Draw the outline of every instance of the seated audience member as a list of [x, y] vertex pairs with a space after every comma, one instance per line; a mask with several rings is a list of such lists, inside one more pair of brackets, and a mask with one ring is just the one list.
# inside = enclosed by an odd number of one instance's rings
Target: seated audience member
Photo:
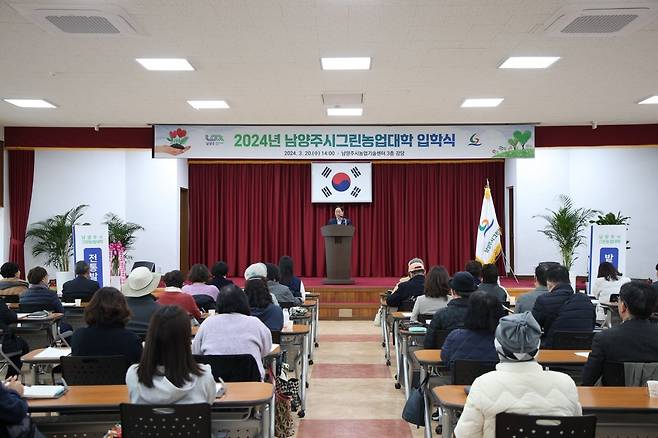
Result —
[[482, 271], [483, 267], [482, 263], [476, 260], [471, 260], [466, 263], [464, 270], [472, 275], [475, 280], [478, 287], [482, 280]]
[[60, 313], [64, 313], [64, 309], [60, 300], [56, 292], [48, 288], [48, 276], [47, 271], [43, 268], [38, 266], [28, 271], [28, 276], [29, 288], [21, 294], [19, 304], [22, 306], [28, 306], [37, 310], [45, 310]]
[[201, 320], [201, 313], [194, 299], [191, 295], [182, 292], [181, 288], [183, 287], [184, 279], [182, 272], [178, 270], [174, 270], [167, 273], [162, 277], [166, 287], [164, 292], [159, 295], [157, 302], [161, 305], [177, 305], [184, 309], [190, 316], [198, 320]]
[[17, 263], [7, 262], [0, 267], [0, 275], [2, 276], [2, 280], [0, 280], [0, 296], [15, 296], [17, 297], [28, 288], [28, 283], [20, 279], [20, 269]]
[[[261, 262], [252, 264], [245, 269], [244, 273], [244, 277], [246, 281], [253, 279], [262, 279], [267, 285], [267, 268], [265, 263], [259, 263]], [[278, 306], [279, 303], [275, 295], [270, 291], [270, 296], [271, 294], [273, 304]]]
[[591, 288], [591, 294], [595, 296], [601, 303], [609, 303], [611, 294], [618, 294], [622, 285], [631, 281], [631, 279], [627, 277], [623, 277], [621, 273], [619, 273], [613, 264], [608, 262], [604, 262], [599, 265], [597, 278], [594, 281]]
[[446, 307], [449, 299], [448, 296], [450, 291], [449, 280], [449, 275], [444, 266], [433, 266], [430, 270], [426, 277], [424, 287], [424, 295], [418, 296], [414, 304], [411, 317], [411, 321], [418, 321], [418, 316], [425, 314], [433, 314], [440, 309]]
[[465, 405], [454, 432], [457, 438], [495, 438], [495, 418], [497, 414], [505, 412], [529, 415], [574, 416], [583, 415], [575, 383], [567, 374], [551, 371], [546, 371], [536, 362], [535, 357], [539, 350], [541, 329], [530, 312], [506, 316], [501, 319], [495, 333], [495, 345], [500, 361], [495, 370], [478, 377], [472, 385]]
[[441, 359], [451, 367], [455, 360], [465, 360], [498, 362], [498, 356], [494, 344], [495, 331], [502, 311], [501, 304], [494, 295], [483, 291], [476, 291], [470, 295], [464, 321], [464, 328], [454, 330], [449, 334], [441, 348]]
[[78, 299], [87, 302], [90, 300], [93, 295], [100, 287], [98, 282], [90, 279], [90, 266], [84, 261], [78, 261], [75, 266], [75, 271], [76, 277], [72, 280], [65, 282], [62, 289], [62, 300], [65, 302], [72, 302]]
[[[20, 352], [20, 355], [12, 356], [10, 359], [15, 366], [20, 370], [22, 366], [21, 356], [27, 354], [30, 350], [26, 341], [16, 335], [10, 325], [17, 322], [17, 315], [13, 310], [9, 309], [3, 299], [0, 297], [0, 340], [2, 344], [2, 351], [7, 354], [18, 352]], [[6, 376], [9, 377], [20, 374], [11, 366], [8, 366]]]
[[420, 296], [424, 294], [425, 274], [425, 268], [422, 262], [413, 262], [408, 265], [409, 280], [398, 284], [397, 290], [395, 291], [386, 298], [387, 305], [393, 307], [399, 307], [404, 302], [415, 301], [416, 297]]
[[595, 308], [587, 295], [574, 292], [570, 284], [569, 271], [562, 265], [549, 268], [546, 274], [548, 293], [538, 297], [532, 311], [533, 316], [543, 329], [542, 348], [552, 348], [553, 334], [557, 331], [580, 332], [591, 332], [595, 324]]
[[210, 296], [215, 302], [219, 291], [215, 285], [205, 283], [210, 279], [210, 273], [205, 265], [201, 264], [194, 264], [191, 268], [188, 274], [188, 279], [192, 284], [185, 285], [182, 287], [182, 291], [190, 295], [205, 295]]
[[532, 311], [537, 297], [538, 297], [549, 292], [548, 291], [546, 280], [546, 272], [550, 267], [559, 266], [559, 263], [553, 262], [541, 262], [535, 269], [535, 289], [520, 296], [516, 300], [515, 313], [522, 313], [528, 311]]
[[494, 264], [485, 264], [482, 268], [482, 280], [477, 289], [493, 295], [498, 299], [501, 304], [509, 301], [509, 297], [507, 291], [498, 284], [498, 267]]
[[5, 381], [0, 383], [0, 437], [29, 437], [42, 438], [43, 436], [36, 428], [32, 422], [28, 413], [28, 404], [23, 398], [24, 388], [17, 376], [13, 376]]
[[269, 290], [277, 299], [278, 303], [291, 303], [294, 305], [298, 305], [302, 304], [301, 298], [295, 297], [289, 288], [279, 283], [280, 276], [278, 267], [275, 265], [270, 263], [266, 263], [267, 279], [267, 286]]
[[161, 306], [153, 315], [145, 341], [144, 350], [139, 363], [131, 366], [126, 373], [126, 381], [131, 403], [148, 404], [174, 404], [213, 403], [216, 398], [216, 386], [210, 365], [197, 363], [192, 356], [191, 347], [191, 325], [187, 313], [178, 306]]
[[473, 276], [467, 272], [457, 272], [449, 283], [453, 297], [448, 303], [446, 307], [437, 311], [434, 315], [425, 335], [424, 342], [424, 348], [429, 349], [434, 349], [441, 348], [437, 338], [437, 332], [444, 330], [452, 330], [463, 327], [464, 323], [464, 319], [468, 308], [468, 300], [471, 293], [478, 289]]
[[656, 308], [656, 300], [657, 294], [654, 288], [649, 285], [639, 281], [633, 281], [622, 285], [618, 305], [620, 315], [623, 323], [596, 334], [593, 340], [591, 351], [583, 371], [583, 385], [594, 386], [601, 376], [606, 362], [645, 362], [658, 363], [658, 325], [650, 322], [649, 318]]
[[226, 278], [229, 269], [227, 264], [223, 261], [219, 261], [214, 264], [211, 270], [212, 278], [206, 283], [209, 285], [213, 285], [219, 290], [223, 287], [234, 283], [232, 280]]
[[254, 278], [246, 282], [244, 290], [246, 294], [249, 303], [251, 314], [259, 319], [272, 331], [280, 331], [283, 327], [283, 322], [284, 318], [282, 309], [272, 303], [272, 299], [266, 283], [261, 278]]
[[193, 353], [199, 355], [226, 355], [251, 354], [256, 360], [262, 379], [264, 375], [262, 358], [270, 352], [272, 345], [271, 332], [259, 319], [250, 315], [249, 303], [245, 294], [240, 288], [234, 285], [228, 285], [221, 290], [217, 300], [217, 315], [208, 318], [201, 324], [192, 344]]
[[84, 312], [84, 317], [88, 327], [76, 329], [71, 340], [72, 356], [109, 356], [120, 355], [126, 357], [128, 363], [139, 363], [142, 351], [142, 344], [140, 338], [134, 333], [126, 329], [125, 327], [131, 316], [126, 300], [120, 291], [112, 287], [105, 287], [96, 291]]
[[127, 323], [126, 328], [142, 336], [146, 334], [151, 317], [161, 306], [155, 301], [155, 297], [151, 294], [157, 287], [161, 278], [160, 274], [151, 272], [147, 267], [139, 267], [132, 270], [126, 281], [122, 286], [122, 293], [126, 298], [126, 302], [132, 314], [131, 320]]
[[303, 282], [299, 278], [294, 275], [294, 271], [293, 260], [290, 256], [281, 256], [279, 263], [280, 278], [279, 282], [283, 285], [288, 287], [291, 291], [295, 297], [303, 298], [303, 294], [304, 288]]

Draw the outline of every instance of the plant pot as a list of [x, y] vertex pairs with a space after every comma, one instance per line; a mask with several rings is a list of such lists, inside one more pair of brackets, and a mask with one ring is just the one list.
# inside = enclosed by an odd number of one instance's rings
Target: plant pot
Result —
[[75, 273], [71, 271], [69, 272], [56, 272], [55, 276], [57, 289], [58, 294], [61, 294], [64, 283], [75, 278]]
[[110, 286], [115, 288], [121, 290], [121, 277], [119, 276], [110, 276]]

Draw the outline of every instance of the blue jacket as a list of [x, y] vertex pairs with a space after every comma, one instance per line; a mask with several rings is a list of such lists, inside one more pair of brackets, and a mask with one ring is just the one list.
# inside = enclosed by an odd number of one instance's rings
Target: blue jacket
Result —
[[283, 312], [280, 307], [270, 303], [267, 307], [263, 308], [259, 308], [251, 307], [251, 316], [254, 316], [258, 318], [272, 331], [281, 331], [283, 327]]
[[416, 275], [407, 281], [399, 284], [397, 291], [388, 296], [386, 301], [388, 306], [399, 307], [401, 303], [410, 299], [414, 299], [419, 296], [424, 294], [425, 275]]
[[438, 349], [442, 348], [437, 337], [437, 331], [450, 331], [463, 327], [465, 317], [468, 307], [468, 298], [457, 297], [449, 301], [446, 307], [437, 311], [434, 315], [427, 330], [424, 340], [424, 349]]
[[494, 341], [495, 337], [494, 333], [484, 330], [457, 329], [450, 332], [441, 349], [441, 360], [446, 363], [451, 367], [455, 360], [468, 360], [498, 362], [499, 358], [494, 345]]
[[538, 297], [532, 311], [534, 317], [544, 330], [542, 338], [542, 348], [552, 348], [553, 336], [556, 331], [570, 331], [585, 332], [592, 331], [595, 325], [595, 308], [586, 294], [574, 293], [569, 283], [559, 284], [550, 292]]
[[289, 284], [285, 283], [281, 280], [280, 283], [288, 287], [292, 292], [295, 297], [300, 297], [300, 299], [302, 295], [301, 292], [301, 281], [298, 277], [294, 276], [290, 279], [290, 280]]
[[[4, 429], [4, 425], [11, 425], [20, 423], [27, 414], [27, 404], [16, 392], [7, 389], [0, 383], [0, 429]], [[0, 430], [0, 435], [2, 435], [2, 430]]]
[[56, 293], [44, 285], [31, 285], [26, 291], [21, 294], [19, 302], [20, 305], [38, 306], [40, 310], [46, 310], [58, 313], [64, 313], [64, 308]]

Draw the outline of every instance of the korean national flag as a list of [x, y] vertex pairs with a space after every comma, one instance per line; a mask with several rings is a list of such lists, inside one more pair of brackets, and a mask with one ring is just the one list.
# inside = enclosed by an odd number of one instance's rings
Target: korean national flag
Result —
[[372, 203], [371, 163], [355, 162], [351, 163], [342, 162], [338, 163], [312, 163], [312, 203]]

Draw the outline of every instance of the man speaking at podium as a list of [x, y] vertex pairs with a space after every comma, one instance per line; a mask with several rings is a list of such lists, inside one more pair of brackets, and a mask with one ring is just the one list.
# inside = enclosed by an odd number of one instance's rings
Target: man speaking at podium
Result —
[[352, 225], [351, 221], [347, 218], [344, 217], [344, 213], [341, 207], [336, 207], [335, 212], [335, 218], [330, 219], [328, 223], [328, 225]]

